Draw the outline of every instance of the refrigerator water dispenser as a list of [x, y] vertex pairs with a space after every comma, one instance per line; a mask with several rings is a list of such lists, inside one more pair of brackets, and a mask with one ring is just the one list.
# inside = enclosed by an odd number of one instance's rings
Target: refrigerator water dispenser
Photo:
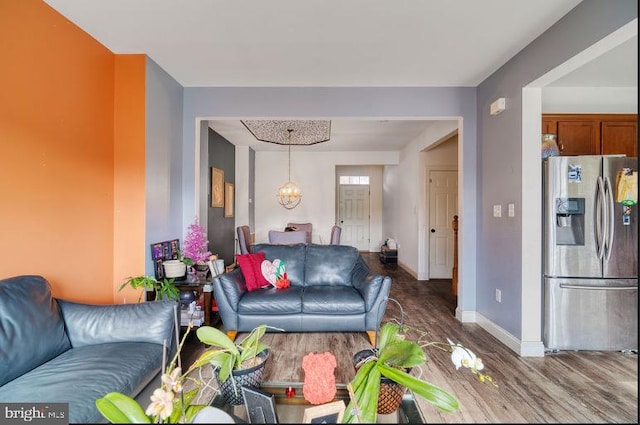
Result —
[[556, 198], [556, 224], [555, 229], [556, 235], [555, 239], [557, 245], [584, 245], [585, 235], [584, 226], [585, 198]]

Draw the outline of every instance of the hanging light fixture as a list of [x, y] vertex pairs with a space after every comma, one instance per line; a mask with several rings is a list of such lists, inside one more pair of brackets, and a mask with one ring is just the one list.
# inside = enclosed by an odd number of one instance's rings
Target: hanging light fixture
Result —
[[[291, 175], [290, 171], [291, 163], [291, 145], [313, 145], [319, 143], [330, 141], [331, 125], [331, 121], [325, 120], [241, 120], [242, 123], [257, 140], [265, 142], [288, 146], [288, 181], [279, 187], [277, 197], [279, 203], [287, 209], [293, 209], [301, 202], [302, 195], [297, 185], [291, 181]], [[292, 132], [296, 132], [295, 138], [292, 139]]]
[[279, 187], [277, 197], [279, 203], [286, 209], [293, 209], [301, 202], [302, 195], [297, 185], [291, 181], [291, 175], [290, 171], [291, 165], [291, 135], [294, 130], [290, 128], [287, 129], [288, 133], [288, 181]]

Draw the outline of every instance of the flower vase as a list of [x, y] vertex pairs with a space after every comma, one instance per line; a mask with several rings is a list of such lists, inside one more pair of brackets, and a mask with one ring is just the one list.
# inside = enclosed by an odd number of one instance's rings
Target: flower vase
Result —
[[209, 271], [209, 267], [208, 264], [204, 263], [200, 264], [201, 263], [197, 263], [193, 265], [193, 267], [196, 271], [196, 281], [199, 282], [206, 282], [207, 280], [208, 275]]

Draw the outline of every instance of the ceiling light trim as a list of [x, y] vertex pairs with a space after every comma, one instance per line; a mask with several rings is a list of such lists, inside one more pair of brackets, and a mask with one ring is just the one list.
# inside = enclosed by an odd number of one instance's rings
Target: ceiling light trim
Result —
[[[241, 120], [241, 122], [254, 137], [259, 141], [282, 145], [311, 145], [329, 141], [331, 134], [331, 120]], [[290, 130], [293, 130], [294, 137], [290, 137]]]

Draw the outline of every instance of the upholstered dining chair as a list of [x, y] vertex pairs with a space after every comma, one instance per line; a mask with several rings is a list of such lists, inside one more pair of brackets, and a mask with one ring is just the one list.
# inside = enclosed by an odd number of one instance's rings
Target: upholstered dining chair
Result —
[[333, 245], [340, 245], [341, 230], [342, 230], [340, 226], [334, 225], [331, 230], [330, 244]]
[[302, 230], [292, 231], [282, 231], [270, 230], [268, 234], [269, 243], [272, 244], [288, 245], [289, 244], [300, 244], [298, 243], [306, 244], [307, 238], [306, 231]]
[[294, 227], [298, 230], [304, 230], [306, 233], [307, 238], [306, 239], [306, 243], [311, 245], [312, 241], [312, 223], [287, 223], [287, 227]]
[[252, 244], [250, 228], [248, 225], [237, 226], [237, 233], [239, 245], [240, 254], [247, 254], [252, 252], [253, 245]]

